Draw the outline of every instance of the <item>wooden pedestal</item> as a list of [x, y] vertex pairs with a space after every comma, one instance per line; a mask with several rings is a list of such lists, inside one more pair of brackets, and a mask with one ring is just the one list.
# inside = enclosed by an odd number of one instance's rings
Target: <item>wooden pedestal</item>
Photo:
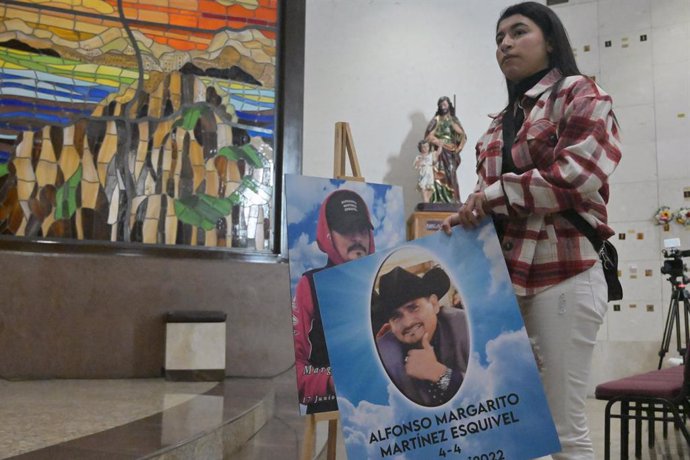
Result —
[[444, 219], [448, 216], [453, 214], [453, 212], [421, 211], [415, 211], [410, 217], [407, 222], [407, 233], [408, 241], [429, 235], [439, 230]]

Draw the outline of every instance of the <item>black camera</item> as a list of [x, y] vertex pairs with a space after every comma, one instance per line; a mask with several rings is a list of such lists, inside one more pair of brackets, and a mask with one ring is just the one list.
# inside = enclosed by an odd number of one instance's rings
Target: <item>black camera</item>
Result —
[[681, 250], [677, 248], [670, 248], [662, 250], [665, 258], [670, 259], [664, 261], [661, 271], [662, 274], [669, 275], [673, 277], [678, 277], [682, 276], [686, 270], [686, 268], [682, 260], [683, 257], [690, 257], [690, 250]]

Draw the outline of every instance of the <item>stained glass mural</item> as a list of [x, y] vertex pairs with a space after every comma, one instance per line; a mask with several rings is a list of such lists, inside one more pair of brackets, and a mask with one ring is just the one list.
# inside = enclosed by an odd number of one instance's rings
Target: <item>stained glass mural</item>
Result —
[[239, 247], [270, 251], [273, 210], [275, 97], [276, 78], [277, 0], [5, 0], [0, 6], [0, 233], [20, 237], [69, 239], [217, 247]]

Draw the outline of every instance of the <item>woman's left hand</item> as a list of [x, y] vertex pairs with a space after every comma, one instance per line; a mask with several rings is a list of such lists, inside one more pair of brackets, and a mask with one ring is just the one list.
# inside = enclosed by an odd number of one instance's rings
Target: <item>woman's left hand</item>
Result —
[[458, 211], [458, 216], [457, 220], [458, 224], [464, 227], [472, 228], [476, 227], [483, 218], [487, 216], [489, 210], [487, 198], [483, 192], [476, 192], [471, 194], [470, 194], [465, 202]]
[[441, 225], [441, 229], [445, 234], [450, 235], [452, 227], [458, 225], [459, 223], [458, 213], [454, 213], [445, 218]]

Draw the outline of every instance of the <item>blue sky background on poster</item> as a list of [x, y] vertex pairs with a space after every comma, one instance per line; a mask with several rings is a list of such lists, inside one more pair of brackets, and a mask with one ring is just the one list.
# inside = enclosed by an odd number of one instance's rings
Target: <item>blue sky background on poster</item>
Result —
[[337, 189], [344, 188], [357, 192], [369, 206], [374, 230], [374, 238], [377, 251], [391, 248], [403, 242], [405, 237], [404, 207], [402, 189], [396, 186], [349, 181], [294, 175], [286, 175], [286, 193], [288, 197], [286, 211], [288, 226], [288, 254], [290, 263], [291, 292], [294, 296], [294, 287], [304, 271], [324, 266], [327, 260], [326, 256], [318, 247], [316, 241], [316, 227], [321, 203], [326, 196]]
[[478, 239], [482, 243], [482, 247], [487, 260], [490, 265], [490, 283], [488, 295], [491, 296], [497, 294], [500, 288], [512, 290], [509, 280], [503, 274], [507, 269], [503, 255], [502, 250], [493, 230], [490, 226], [484, 226], [479, 230]]
[[[370, 444], [370, 432], [426, 416], [435, 420], [434, 414], [442, 414], [455, 408], [513, 393], [519, 394], [521, 401], [517, 406], [511, 407], [519, 420], [512, 428], [519, 426], [518, 439], [532, 439], [536, 442], [544, 433], [540, 424], [545, 420], [543, 411], [533, 411], [528, 401], [535, 399], [535, 388], [524, 385], [524, 374], [518, 373], [503, 376], [503, 368], [531, 366], [531, 348], [525, 345], [522, 335], [524, 330], [504, 334], [488, 344], [489, 365], [485, 368], [480, 365], [475, 356], [468, 370], [467, 378], [455, 399], [437, 408], [425, 408], [410, 403], [392, 383], [387, 386], [386, 393], [389, 399], [385, 405], [373, 404], [363, 399], [356, 407], [345, 397], [338, 397], [340, 416], [343, 421], [343, 434], [350, 456], [354, 458], [380, 458], [380, 447], [388, 445], [392, 440]], [[526, 458], [529, 454], [522, 451], [520, 444], [526, 444], [523, 448], [530, 449], [529, 443], [514, 442], [516, 436], [509, 425], [504, 428], [471, 435], [416, 451], [409, 456], [396, 456], [390, 458], [425, 458], [423, 452], [435, 455], [441, 447], [460, 444], [465, 452], [481, 452], [488, 445], [504, 446], [509, 445], [513, 447], [510, 458]], [[472, 420], [482, 419], [486, 414], [476, 417], [443, 425], [435, 425], [431, 430], [445, 428]]]
[[[511, 445], [511, 458], [527, 458], [527, 452], [541, 441], [558, 445], [554, 432], [544, 428], [544, 421], [550, 418], [538, 377], [538, 373], [502, 257], [495, 261], [500, 248], [490, 223], [486, 220], [479, 229], [454, 231], [453, 237], [437, 234], [407, 243], [404, 247], [417, 245], [429, 250], [431, 257], [441, 264], [461, 293], [469, 313], [472, 338], [472, 354], [465, 381], [456, 396], [443, 406], [428, 408], [416, 405], [405, 398], [391, 382], [378, 357], [370, 322], [370, 296], [377, 272], [391, 251], [383, 252], [316, 274], [318, 297], [327, 296], [328, 310], [322, 312], [339, 400], [340, 413], [349, 456], [353, 458], [380, 458], [380, 448], [394, 440], [370, 444], [370, 433], [378, 429], [436, 414], [510, 393], [517, 393], [521, 399], [518, 405], [506, 410], [513, 410], [519, 423], [456, 439], [444, 444], [449, 447], [459, 443], [465, 452], [479, 452], [491, 445]], [[414, 450], [407, 455], [388, 458], [436, 458], [441, 444]], [[434, 429], [450, 428], [449, 424]], [[522, 441], [530, 438], [535, 441], [528, 443]]]

